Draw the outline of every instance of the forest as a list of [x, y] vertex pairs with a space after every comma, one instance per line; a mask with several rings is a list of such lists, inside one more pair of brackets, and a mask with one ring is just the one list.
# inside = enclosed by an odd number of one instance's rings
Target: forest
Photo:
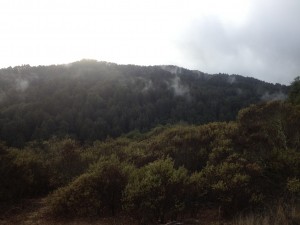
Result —
[[296, 78], [290, 86], [276, 85], [237, 75], [218, 74], [212, 75], [173, 66], [142, 67], [130, 65], [125, 66], [88, 60], [84, 60], [68, 65], [31, 67], [27, 66], [4, 69], [0, 70], [1, 97], [0, 118], [1, 130], [0, 161], [0, 211], [3, 215], [0, 220], [7, 224], [12, 221], [13, 209], [29, 199], [43, 199], [44, 209], [36, 213], [32, 220], [19, 224], [61, 224], [56, 221], [95, 220], [102, 218], [121, 218], [129, 224], [176, 224], [169, 221], [186, 221], [178, 224], [228, 224], [232, 225], [247, 224], [300, 224], [299, 198], [300, 194], [300, 79]]
[[67, 136], [83, 143], [91, 143], [96, 140], [104, 140], [108, 137], [115, 138], [134, 130], [145, 132], [159, 125], [163, 125], [181, 123], [198, 125], [210, 122], [235, 120], [239, 110], [252, 104], [272, 100], [282, 100], [286, 98], [288, 91], [288, 87], [280, 84], [275, 85], [254, 79], [237, 75], [217, 74], [211, 75], [174, 66], [148, 66], [120, 65], [92, 60], [83, 60], [71, 64], [33, 67], [26, 65], [0, 70], [0, 139], [6, 142], [8, 146], [19, 147], [24, 147], [25, 143], [36, 140], [47, 140], [54, 136], [62, 138]]

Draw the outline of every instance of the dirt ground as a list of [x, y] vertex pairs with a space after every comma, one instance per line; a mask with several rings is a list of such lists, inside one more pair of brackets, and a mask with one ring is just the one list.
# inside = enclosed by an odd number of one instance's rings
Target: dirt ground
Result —
[[[30, 199], [25, 201], [10, 209], [0, 216], [0, 225], [138, 225], [138, 222], [130, 218], [121, 216], [112, 218], [101, 218], [85, 219], [63, 220], [57, 220], [49, 217], [46, 213], [47, 208], [44, 197], [39, 199]], [[227, 224], [218, 220], [218, 215], [216, 211], [206, 210], [208, 211], [202, 211], [201, 215], [197, 216], [197, 219], [185, 219], [184, 222], [179, 223], [171, 222], [166, 224], [173, 225], [177, 224], [188, 225], [209, 225], [211, 224], [216, 225]]]

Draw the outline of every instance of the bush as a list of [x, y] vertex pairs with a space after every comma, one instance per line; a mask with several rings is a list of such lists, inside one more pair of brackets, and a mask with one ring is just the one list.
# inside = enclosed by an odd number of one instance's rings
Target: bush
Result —
[[85, 171], [88, 167], [87, 163], [83, 159], [81, 155], [83, 151], [80, 145], [75, 141], [69, 138], [60, 140], [55, 138], [45, 143], [45, 150], [42, 154], [44, 155], [44, 160], [48, 168], [49, 172], [49, 182], [52, 189], [64, 186], [68, 184]]
[[115, 215], [116, 211], [121, 208], [121, 198], [123, 190], [127, 183], [127, 172], [128, 166], [122, 163], [121, 164], [117, 158], [113, 157], [107, 160], [102, 160], [92, 167], [90, 171], [82, 175], [67, 186], [57, 189], [48, 199], [49, 207], [50, 211], [53, 215], [65, 217], [66, 216], [98, 216], [110, 214]]
[[[226, 216], [230, 216], [248, 207], [262, 203], [264, 197], [260, 189], [261, 181], [260, 177], [262, 172], [260, 167], [256, 163], [251, 163], [242, 157], [236, 154], [232, 154], [218, 163], [219, 164], [209, 164], [194, 178], [194, 182], [201, 188], [207, 191], [207, 199], [209, 202], [213, 202], [219, 205]], [[199, 184], [197, 184], [197, 180], [199, 180]]]
[[139, 216], [141, 220], [145, 221], [149, 220], [156, 221], [159, 219], [163, 224], [165, 217], [176, 217], [176, 214], [185, 208], [185, 189], [188, 179], [186, 169], [182, 168], [182, 167], [178, 169], [174, 168], [174, 162], [169, 158], [155, 161], [138, 170], [133, 173], [129, 183], [126, 187], [123, 200], [125, 209]]
[[10, 150], [10, 154], [13, 155], [14, 159], [13, 163], [22, 171], [22, 175], [24, 183], [21, 185], [25, 192], [24, 194], [28, 197], [34, 197], [48, 193], [50, 188], [49, 183], [49, 176], [48, 169], [41, 157], [41, 156], [30, 149], [20, 150], [16, 149], [14, 150]]
[[9, 151], [8, 151], [6, 146], [2, 143], [0, 143], [0, 199], [0, 203], [6, 203], [18, 201], [20, 198], [25, 196], [28, 185], [26, 180], [24, 176], [22, 168], [16, 164], [15, 164], [13, 155], [9, 154]]

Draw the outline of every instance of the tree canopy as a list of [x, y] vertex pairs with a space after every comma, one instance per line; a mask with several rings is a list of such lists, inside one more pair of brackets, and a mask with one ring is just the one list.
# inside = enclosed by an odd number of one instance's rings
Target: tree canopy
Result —
[[105, 140], [108, 136], [116, 137], [134, 130], [145, 132], [160, 124], [164, 125], [177, 123], [200, 124], [216, 121], [227, 121], [234, 120], [239, 110], [254, 103], [264, 101], [284, 98], [288, 91], [288, 87], [277, 84], [276, 85], [257, 80], [236, 75], [219, 74], [211, 75], [172, 66], [147, 66], [120, 65], [90, 60], [83, 60], [66, 65], [58, 65], [31, 67], [27, 65], [0, 70], [0, 139], [4, 141], [11, 146], [22, 147], [26, 142], [36, 140], [47, 140], [52, 137], [70, 137], [81, 142], [92, 142], [96, 140]]

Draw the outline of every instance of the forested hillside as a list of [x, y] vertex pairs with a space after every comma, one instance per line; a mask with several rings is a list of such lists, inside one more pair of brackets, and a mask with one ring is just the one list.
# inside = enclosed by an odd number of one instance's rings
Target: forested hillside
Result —
[[83, 60], [78, 62], [65, 65], [41, 66], [36, 67], [22, 66], [0, 70], [0, 139], [6, 142], [8, 146], [22, 147], [26, 142], [36, 140], [47, 140], [54, 136], [59, 138], [67, 136], [81, 142], [90, 143], [95, 140], [103, 140], [109, 137], [116, 137], [134, 130], [142, 132], [148, 131], [158, 125], [174, 124], [178, 123], [199, 124], [215, 121], [227, 121], [234, 120], [239, 110], [251, 104], [269, 100], [284, 99], [289, 87], [277, 84], [276, 85], [257, 80], [253, 78], [247, 78], [237, 75], [231, 75], [221, 74], [211, 75], [174, 66], [147, 66], [121, 65], [90, 60]]
[[[244, 224], [245, 217], [238, 216], [260, 214], [247, 224], [300, 224], [299, 206], [300, 186], [300, 138], [299, 77], [290, 87], [265, 83], [254, 79], [233, 75], [211, 75], [172, 66], [138, 67], [91, 61], [81, 61], [68, 65], [37, 67], [26, 66], [1, 70], [1, 89], [0, 186], [0, 214], [7, 215], [0, 218], [6, 224], [17, 224], [28, 219], [24, 224], [63, 224], [65, 219], [72, 220], [111, 217], [114, 221], [119, 216], [131, 222], [123, 224], [154, 224], [189, 218], [206, 218], [205, 222], [196, 222], [192, 224], [208, 224], [225, 220], [231, 225]], [[14, 222], [14, 209], [28, 210], [29, 205], [14, 207], [27, 199], [37, 200], [43, 204], [43, 208]], [[207, 219], [206, 210], [210, 210], [211, 217]], [[241, 218], [241, 223], [235, 222], [234, 218]], [[277, 100], [285, 98], [288, 88], [289, 92], [286, 100]]]

